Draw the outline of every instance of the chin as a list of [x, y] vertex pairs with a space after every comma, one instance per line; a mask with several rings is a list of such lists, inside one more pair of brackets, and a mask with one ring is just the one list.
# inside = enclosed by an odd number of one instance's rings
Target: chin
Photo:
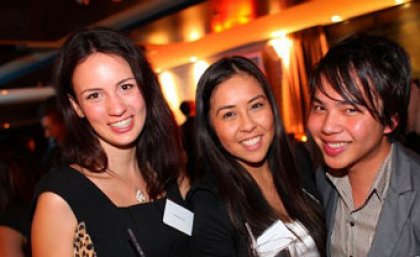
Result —
[[339, 160], [329, 161], [325, 159], [323, 160], [325, 160], [325, 164], [331, 169], [338, 170], [346, 169], [347, 168], [347, 164]]
[[251, 160], [242, 160], [243, 163], [249, 166], [254, 167], [260, 167], [265, 163], [265, 159], [255, 159]]

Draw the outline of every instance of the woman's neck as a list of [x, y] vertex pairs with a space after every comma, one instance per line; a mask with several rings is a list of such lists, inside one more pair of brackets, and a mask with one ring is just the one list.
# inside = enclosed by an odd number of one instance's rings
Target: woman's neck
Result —
[[107, 155], [108, 161], [108, 169], [116, 172], [122, 176], [129, 176], [129, 174], [138, 173], [138, 165], [136, 155], [136, 147], [124, 149], [118, 148], [113, 147], [113, 148], [104, 149]]
[[243, 165], [243, 166], [248, 173], [252, 176], [255, 181], [259, 184], [259, 182], [263, 182], [263, 183], [271, 180], [272, 182], [272, 175], [269, 169], [269, 166], [267, 161], [265, 161], [265, 162], [258, 166]]

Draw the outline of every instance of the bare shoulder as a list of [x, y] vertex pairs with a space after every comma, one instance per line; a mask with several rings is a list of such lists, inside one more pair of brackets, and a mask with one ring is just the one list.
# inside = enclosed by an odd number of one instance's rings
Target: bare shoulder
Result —
[[24, 257], [24, 254], [22, 250], [23, 245], [27, 243], [25, 242], [27, 241], [26, 237], [19, 232], [11, 228], [4, 226], [0, 226], [0, 256]]
[[72, 256], [74, 235], [77, 225], [76, 217], [68, 204], [61, 196], [51, 192], [43, 192], [38, 198], [32, 224], [31, 236], [32, 238], [32, 251], [33, 257], [44, 256], [42, 257], [57, 256]]

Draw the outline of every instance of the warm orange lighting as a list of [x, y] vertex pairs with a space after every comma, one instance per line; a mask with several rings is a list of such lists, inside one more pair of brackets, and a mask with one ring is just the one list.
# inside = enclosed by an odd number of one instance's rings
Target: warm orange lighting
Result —
[[197, 57], [193, 56], [190, 57], [190, 62], [194, 63], [195, 62], [198, 60]]
[[179, 98], [177, 94], [177, 91], [175, 87], [175, 83], [174, 74], [171, 72], [165, 71], [159, 74], [159, 76], [162, 87], [163, 92], [170, 105], [176, 108], [179, 102]]
[[293, 137], [296, 141], [303, 142], [307, 142], [308, 138], [307, 137], [304, 133], [295, 133], [294, 132]]
[[203, 14], [198, 8], [187, 8], [186, 10], [182, 12], [182, 14], [180, 18], [183, 25], [180, 27], [182, 36], [184, 41], [190, 42], [198, 40], [203, 37], [206, 33], [206, 25], [202, 18]]
[[5, 129], [9, 129], [10, 127], [10, 123], [6, 123], [8, 122], [4, 123], [3, 124], [3, 128]]
[[[282, 29], [288, 34], [315, 26], [323, 26], [331, 23], [331, 15], [336, 14], [340, 14], [345, 20], [394, 6], [396, 2], [388, 0], [361, 1], [339, 0], [332, 1], [322, 0], [304, 1], [300, 4], [284, 9], [277, 13], [267, 16], [256, 18], [246, 24], [234, 27], [232, 29], [223, 31], [221, 14], [216, 11], [219, 9], [212, 9], [219, 3], [238, 2], [233, 0], [221, 2], [211, 0], [207, 2], [210, 4], [208, 12], [214, 15], [210, 19], [217, 21], [210, 24], [210, 31], [214, 32], [207, 35], [194, 42], [183, 42], [168, 44], [163, 46], [159, 45], [148, 45], [148, 50], [157, 50], [157, 54], [152, 54], [148, 53], [149, 60], [156, 65], [164, 69], [168, 69], [189, 63], [189, 57], [193, 54], [201, 58], [215, 56], [220, 53], [245, 45], [265, 41], [273, 37], [272, 32]], [[269, 0], [278, 4], [282, 1]], [[326, 48], [326, 39], [324, 39], [323, 47]]]
[[170, 41], [170, 39], [167, 33], [159, 31], [157, 31], [153, 33], [149, 33], [149, 34], [147, 37], [148, 42], [159, 45], [160, 44], [168, 44]]
[[1, 93], [1, 95], [8, 95], [8, 90], [2, 90]]
[[195, 41], [199, 39], [203, 36], [203, 33], [198, 31], [191, 31], [188, 37], [188, 41]]
[[275, 31], [271, 33], [271, 37], [274, 38], [278, 38], [285, 37], [287, 35], [286, 31], [282, 30], [278, 30], [280, 31]]
[[331, 17], [331, 21], [335, 23], [343, 21], [342, 17], [338, 15], [334, 15]]
[[155, 73], [159, 74], [160, 72], [161, 74], [162, 70], [160, 67], [156, 67], [155, 69]]
[[240, 24], [245, 24], [249, 22], [250, 20], [250, 18], [248, 17], [240, 17], [239, 16], [238, 21]]
[[213, 31], [215, 32], [219, 32], [223, 31], [223, 28], [221, 24], [215, 24], [213, 27]]
[[238, 0], [234, 1], [228, 0], [211, 0], [211, 4], [214, 14], [211, 20], [211, 28], [213, 32], [220, 32], [231, 28], [237, 25], [244, 24], [248, 23], [255, 18], [255, 8], [254, 4], [252, 0]]
[[208, 67], [209, 65], [210, 64], [205, 61], [202, 60], [198, 61], [194, 64], [193, 72], [194, 80], [194, 85], [197, 85], [199, 80], [200, 79], [202, 75]]
[[174, 72], [164, 71], [159, 74], [159, 78], [164, 96], [173, 112], [178, 123], [183, 118], [182, 115], [179, 110], [180, 98], [178, 94], [179, 90], [179, 89], [176, 84]]
[[269, 45], [271, 45], [274, 49], [276, 53], [282, 60], [283, 65], [287, 68], [289, 67], [290, 61], [290, 54], [292, 45], [293, 45], [291, 40], [286, 36], [281, 36], [283, 37], [275, 38], [269, 41]]

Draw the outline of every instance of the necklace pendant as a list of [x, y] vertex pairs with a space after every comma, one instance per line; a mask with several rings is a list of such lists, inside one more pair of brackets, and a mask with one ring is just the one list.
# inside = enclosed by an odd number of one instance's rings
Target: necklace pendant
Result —
[[136, 199], [138, 203], [143, 203], [147, 202], [147, 198], [138, 188], [136, 191]]

